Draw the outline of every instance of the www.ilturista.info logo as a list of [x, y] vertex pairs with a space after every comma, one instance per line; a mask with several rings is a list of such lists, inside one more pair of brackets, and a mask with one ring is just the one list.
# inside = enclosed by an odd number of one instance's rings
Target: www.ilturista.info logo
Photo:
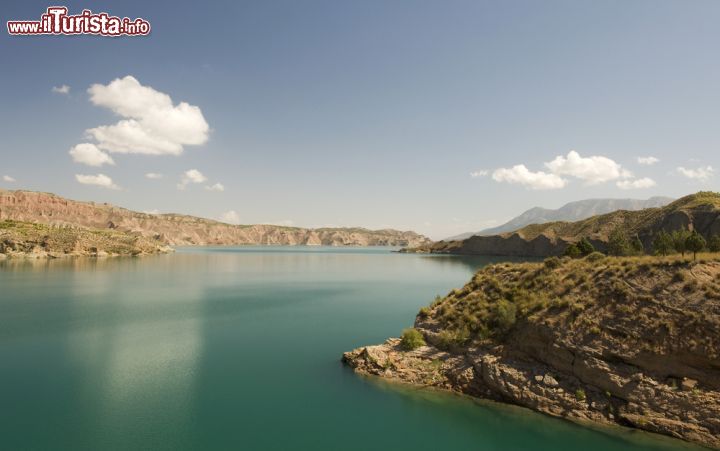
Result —
[[122, 18], [110, 15], [104, 12], [94, 13], [86, 8], [80, 15], [68, 15], [68, 8], [63, 6], [53, 6], [47, 8], [47, 12], [37, 21], [7, 21], [8, 33], [12, 35], [67, 35], [86, 34], [106, 36], [138, 36], [149, 35], [151, 28], [150, 23], [142, 18], [130, 19], [126, 17]]

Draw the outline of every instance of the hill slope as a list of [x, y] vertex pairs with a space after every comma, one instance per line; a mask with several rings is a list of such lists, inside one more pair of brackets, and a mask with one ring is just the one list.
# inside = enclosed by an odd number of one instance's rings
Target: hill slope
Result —
[[429, 345], [410, 351], [395, 338], [382, 345], [364, 347], [345, 354], [343, 359], [360, 373], [382, 376], [404, 382], [456, 390], [474, 396], [517, 404], [555, 416], [607, 424], [616, 423], [676, 437], [720, 448], [720, 308], [720, 261], [712, 259], [697, 263], [652, 257], [620, 258], [608, 257], [593, 261], [551, 259], [545, 263], [501, 264], [482, 268], [469, 283], [420, 311], [414, 325]]
[[361, 228], [326, 228], [312, 229], [271, 225], [232, 225], [192, 216], [175, 214], [149, 214], [136, 212], [106, 204], [69, 200], [53, 194], [25, 191], [0, 191], [0, 220], [7, 219], [53, 225], [67, 225], [98, 229], [108, 229], [131, 232], [172, 245], [246, 245], [255, 244], [292, 245], [417, 246], [429, 243], [429, 239], [414, 232], [391, 230], [369, 230]]
[[515, 231], [528, 225], [559, 221], [577, 221], [597, 215], [604, 214], [619, 210], [635, 211], [647, 208], [663, 207], [674, 200], [667, 197], [653, 197], [646, 200], [636, 199], [588, 199], [568, 203], [557, 209], [549, 209], [538, 207], [533, 208], [524, 212], [520, 215], [499, 226], [482, 230], [478, 232], [471, 232], [451, 237], [444, 241], [449, 241], [466, 239], [474, 235], [484, 236], [495, 235]]
[[61, 227], [42, 224], [6, 220], [0, 222], [0, 257], [58, 257], [70, 255], [96, 256], [115, 255], [139, 255], [163, 253], [171, 250], [156, 240], [131, 233], [111, 230], [96, 230], [72, 227]]
[[707, 239], [712, 235], [720, 234], [720, 194], [712, 192], [700, 192], [681, 198], [661, 208], [649, 208], [638, 211], [628, 211], [622, 210], [574, 222], [557, 222], [529, 225], [514, 232], [491, 236], [476, 236], [463, 240], [447, 242], [443, 241], [404, 251], [414, 252], [527, 256], [542, 257], [562, 254], [569, 243], [574, 243], [585, 237], [599, 250], [606, 251], [609, 236], [615, 228], [620, 228], [630, 236], [638, 235], [646, 250], [651, 248], [651, 243], [655, 233], [661, 230], [671, 231], [681, 228], [696, 230]]

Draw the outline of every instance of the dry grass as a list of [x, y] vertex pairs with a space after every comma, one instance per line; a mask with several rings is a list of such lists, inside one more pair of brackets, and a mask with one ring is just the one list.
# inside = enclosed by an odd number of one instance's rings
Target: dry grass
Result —
[[451, 292], [443, 299], [424, 309], [418, 317], [419, 327], [441, 331], [440, 340], [455, 345], [487, 341], [501, 342], [528, 323], [545, 324], [581, 340], [601, 339], [613, 334], [633, 336], [645, 346], [656, 349], [680, 344], [682, 340], [693, 340], [695, 346], [706, 346], [720, 352], [713, 338], [720, 324], [720, 254], [699, 254], [697, 261], [679, 256], [665, 257], [608, 257], [598, 260], [554, 258], [538, 263], [507, 263], [488, 266], [477, 272], [471, 281], [462, 288]]

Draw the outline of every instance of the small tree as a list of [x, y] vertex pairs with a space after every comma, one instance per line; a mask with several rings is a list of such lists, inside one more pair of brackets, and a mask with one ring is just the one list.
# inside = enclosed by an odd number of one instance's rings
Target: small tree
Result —
[[693, 252], [693, 259], [696, 260], [697, 251], [698, 252], [702, 251], [705, 247], [706, 243], [705, 239], [696, 231], [694, 231], [690, 234], [689, 234], [686, 240], [685, 246], [688, 251]]
[[672, 232], [671, 236], [673, 244], [673, 248], [674, 248], [676, 252], [680, 252], [684, 258], [685, 251], [687, 251], [686, 242], [687, 239], [690, 234], [688, 230], [683, 229], [679, 229], [673, 232]]
[[587, 238], [583, 237], [577, 244], [577, 247], [582, 255], [586, 256], [594, 252], [595, 250], [594, 246], [591, 244]]
[[634, 238], [632, 240], [630, 244], [633, 254], [640, 255], [644, 254], [644, 246], [638, 235], [636, 234]]
[[608, 248], [608, 252], [610, 255], [621, 256], [628, 255], [631, 253], [631, 249], [629, 241], [626, 235], [620, 228], [616, 228], [609, 236]]
[[715, 234], [711, 237], [708, 243], [708, 247], [711, 252], [720, 252], [720, 235]]
[[673, 241], [670, 235], [665, 230], [661, 230], [655, 237], [652, 244], [654, 253], [660, 255], [665, 256], [673, 251]]
[[573, 258], [577, 258], [581, 256], [581, 252], [579, 248], [575, 243], [568, 245], [564, 252], [564, 255]]

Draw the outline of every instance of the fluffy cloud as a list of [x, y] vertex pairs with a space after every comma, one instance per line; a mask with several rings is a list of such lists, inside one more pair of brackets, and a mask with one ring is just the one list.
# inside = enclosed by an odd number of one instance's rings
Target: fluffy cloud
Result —
[[633, 175], [629, 171], [625, 170], [616, 162], [606, 157], [600, 156], [581, 157], [579, 153], [575, 151], [570, 151], [565, 157], [559, 156], [544, 165], [554, 174], [559, 175], [571, 176], [582, 180], [589, 184], [595, 184], [617, 179], [630, 177]]
[[3, 175], [2, 180], [9, 183], [16, 182], [16, 179], [8, 175]]
[[99, 149], [96, 145], [89, 143], [81, 143], [70, 149], [69, 153], [75, 162], [90, 166], [99, 167], [105, 164], [114, 165], [115, 163], [113, 159], [106, 153]]
[[161, 179], [165, 176], [162, 174], [158, 173], [154, 173], [150, 172], [145, 174], [145, 177], [149, 179]]
[[501, 168], [494, 171], [492, 175], [493, 180], [500, 182], [505, 182], [513, 184], [521, 184], [537, 190], [557, 189], [562, 188], [566, 185], [567, 181], [556, 175], [543, 172], [542, 171], [534, 172], [529, 171], [526, 166], [522, 165], [516, 165], [511, 168]]
[[77, 174], [75, 177], [78, 182], [82, 184], [99, 186], [110, 189], [119, 189], [119, 186], [113, 183], [112, 179], [104, 174], [90, 175], [85, 175]]
[[70, 91], [70, 86], [64, 84], [58, 87], [56, 86], [52, 87], [52, 92], [55, 93], [59, 94], [68, 95]]
[[714, 170], [710, 165], [705, 167], [701, 167], [694, 169], [689, 169], [682, 167], [678, 167], [677, 170], [678, 173], [688, 178], [697, 180], [702, 181], [706, 181], [713, 176]]
[[171, 97], [148, 86], [141, 85], [132, 75], [114, 80], [107, 85], [95, 84], [88, 89], [90, 100], [94, 105], [104, 107], [124, 118], [115, 124], [96, 127], [86, 130], [87, 135], [95, 139], [98, 147], [113, 153], [128, 153], [162, 155], [181, 155], [184, 145], [199, 145], [205, 143], [208, 138], [209, 127], [199, 107], [184, 102], [174, 105]]
[[192, 183], [195, 184], [199, 184], [208, 180], [201, 172], [196, 169], [192, 169], [185, 172], [182, 177], [181, 182], [177, 186], [178, 189], [184, 189], [187, 185]]
[[473, 178], [477, 178], [487, 176], [489, 172], [488, 170], [478, 170], [470, 173], [470, 176]]
[[646, 156], [648, 157], [639, 157], [637, 158], [637, 162], [642, 165], [653, 165], [659, 162], [659, 159], [655, 157], [651, 156]]
[[622, 180], [617, 182], [616, 184], [619, 188], [627, 190], [628, 189], [639, 189], [648, 188], [656, 186], [656, 182], [650, 178], [644, 177], [646, 178], [641, 178], [633, 180]]
[[220, 220], [223, 222], [231, 224], [239, 224], [240, 222], [240, 218], [239, 214], [235, 211], [231, 210], [224, 213], [220, 216]]
[[209, 191], [213, 191], [222, 192], [225, 190], [224, 186], [220, 183], [216, 183], [213, 185], [209, 185], [205, 186], [205, 189]]

